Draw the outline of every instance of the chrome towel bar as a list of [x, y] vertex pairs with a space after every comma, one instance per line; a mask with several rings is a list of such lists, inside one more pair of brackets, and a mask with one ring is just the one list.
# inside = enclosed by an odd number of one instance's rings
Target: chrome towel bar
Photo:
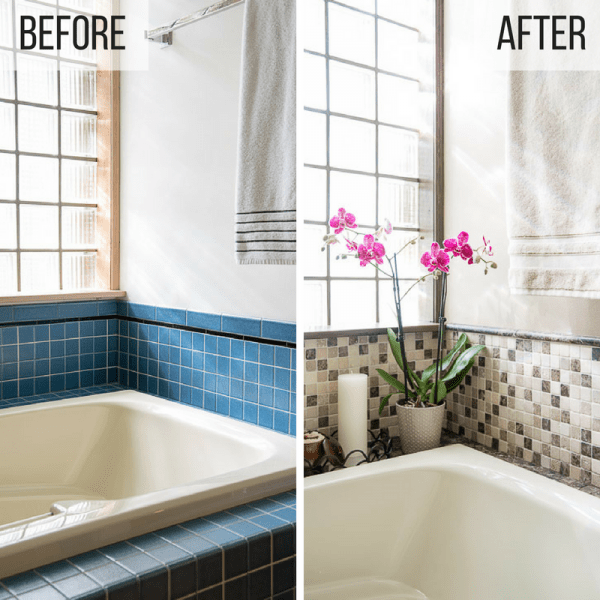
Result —
[[145, 36], [148, 40], [160, 43], [164, 48], [173, 44], [173, 31], [187, 26], [243, 3], [246, 0], [221, 0], [214, 4], [191, 14], [180, 18], [170, 24], [150, 30], [145, 32]]

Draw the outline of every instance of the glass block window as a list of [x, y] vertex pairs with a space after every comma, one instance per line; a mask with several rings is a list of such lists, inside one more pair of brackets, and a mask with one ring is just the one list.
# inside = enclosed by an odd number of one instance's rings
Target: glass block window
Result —
[[96, 229], [98, 208], [97, 193], [98, 154], [97, 133], [97, 58], [94, 50], [81, 51], [66, 46], [60, 51], [22, 51], [18, 48], [20, 17], [26, 15], [84, 14], [94, 10], [95, 0], [63, 0], [44, 3], [26, 0], [0, 0], [0, 295], [37, 294], [97, 289], [96, 267], [99, 242]]
[[[341, 206], [355, 214], [360, 227], [375, 230], [387, 217], [393, 225], [393, 232], [386, 244], [389, 255], [414, 238], [424, 238], [399, 256], [404, 290], [420, 277], [419, 256], [431, 242], [433, 227], [433, 192], [435, 105], [435, 0], [303, 0], [301, 4], [305, 23], [305, 51], [303, 57], [303, 147], [304, 151], [303, 198], [304, 215], [305, 315], [309, 328], [328, 326], [343, 329], [374, 325], [391, 326], [396, 322], [391, 281], [385, 274], [371, 267], [361, 268], [355, 259], [339, 260], [335, 257], [345, 249], [331, 247], [322, 252], [323, 238], [330, 230], [329, 221]], [[403, 303], [405, 320], [409, 322], [430, 321], [433, 314], [433, 284], [429, 283], [415, 287]]]

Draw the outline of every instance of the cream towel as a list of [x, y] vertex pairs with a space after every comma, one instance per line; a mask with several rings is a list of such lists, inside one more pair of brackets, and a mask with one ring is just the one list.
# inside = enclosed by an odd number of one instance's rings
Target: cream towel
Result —
[[296, 27], [296, 0], [246, 0], [244, 23], [240, 119], [238, 151], [236, 242], [236, 256], [238, 264], [295, 264], [296, 254]]
[[600, 298], [600, 127], [600, 72], [532, 72], [510, 71], [508, 158], [508, 221], [510, 240], [510, 287], [512, 293]]

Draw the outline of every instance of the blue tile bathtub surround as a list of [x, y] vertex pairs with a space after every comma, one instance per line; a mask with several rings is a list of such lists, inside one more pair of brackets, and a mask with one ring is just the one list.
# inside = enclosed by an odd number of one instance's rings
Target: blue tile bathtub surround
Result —
[[118, 322], [116, 318], [97, 318], [93, 320], [7, 326], [0, 327], [0, 400], [58, 392], [96, 385], [101, 385], [117, 381], [118, 352]]
[[281, 346], [188, 331], [176, 328], [119, 320], [119, 356], [118, 381], [123, 386], [180, 402], [284, 433], [294, 435], [296, 406], [295, 381], [296, 350]]
[[85, 387], [119, 383], [126, 387], [184, 403], [291, 435], [295, 434], [296, 394], [295, 324], [170, 309], [120, 301], [100, 301], [0, 307], [0, 401], [5, 403], [18, 398], [53, 394]]
[[288, 492], [115, 544], [15, 576], [0, 581], [0, 600], [11, 600], [177, 600], [188, 597], [192, 600], [294, 600], [296, 583], [296, 497], [294, 492]]

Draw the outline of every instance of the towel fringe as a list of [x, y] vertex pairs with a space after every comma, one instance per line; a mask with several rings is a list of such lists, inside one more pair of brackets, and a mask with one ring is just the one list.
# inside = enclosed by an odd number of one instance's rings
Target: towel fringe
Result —
[[239, 265], [289, 265], [296, 266], [296, 259], [271, 259], [249, 258], [237, 258], [235, 262]]

